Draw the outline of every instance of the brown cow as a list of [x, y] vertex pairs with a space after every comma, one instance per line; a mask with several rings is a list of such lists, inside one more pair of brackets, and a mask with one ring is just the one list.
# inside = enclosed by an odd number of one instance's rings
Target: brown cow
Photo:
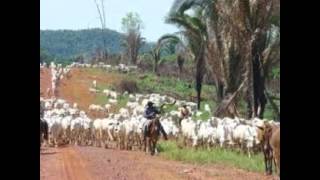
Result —
[[185, 104], [183, 104], [182, 107], [178, 108], [179, 114], [179, 125], [181, 128], [181, 121], [185, 118], [186, 118], [191, 115], [190, 111], [189, 110]]
[[274, 159], [275, 164], [278, 169], [276, 170], [279, 170], [278, 173], [280, 173], [280, 132], [280, 127], [276, 126], [277, 125], [272, 125], [268, 123], [265, 123], [265, 125], [263, 128], [263, 134], [262, 143], [261, 143], [264, 156], [265, 166], [265, 170], [267, 175], [271, 175], [272, 173], [272, 165]]
[[270, 139], [270, 144], [273, 151], [273, 156], [276, 168], [276, 171], [280, 177], [280, 128], [276, 128], [272, 135]]

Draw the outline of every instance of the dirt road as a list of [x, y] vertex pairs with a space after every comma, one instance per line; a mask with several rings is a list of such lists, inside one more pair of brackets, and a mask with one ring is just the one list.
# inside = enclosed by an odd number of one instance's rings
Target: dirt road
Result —
[[142, 152], [132, 151], [122, 151], [91, 147], [64, 147], [60, 148], [45, 148], [41, 150], [40, 159], [40, 172], [41, 180], [110, 180], [108, 179], [126, 180], [133, 179], [146, 180], [153, 179], [151, 180], [189, 179], [196, 179], [235, 180], [233, 179], [255, 180], [274, 179], [274, 177], [268, 176], [258, 173], [248, 172], [243, 170], [217, 165], [210, 165], [203, 166], [199, 165], [187, 164], [180, 162], [166, 160], [161, 157], [157, 156], [152, 157]]

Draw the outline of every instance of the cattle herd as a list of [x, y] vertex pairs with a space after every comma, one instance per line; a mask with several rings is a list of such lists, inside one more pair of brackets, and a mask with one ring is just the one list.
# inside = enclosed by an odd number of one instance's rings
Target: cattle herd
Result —
[[[110, 108], [117, 105], [117, 97], [124, 95], [108, 89], [106, 89], [101, 92], [110, 98], [107, 104], [103, 105], [98, 105], [92, 104], [88, 107], [89, 111], [96, 112], [104, 112], [106, 118], [90, 118], [85, 111], [79, 109], [76, 103], [68, 102], [66, 100], [55, 98], [48, 99], [40, 98], [40, 103], [44, 110], [43, 120], [48, 124], [49, 137], [46, 143], [49, 146], [53, 146], [57, 147], [63, 144], [104, 147], [115, 146], [116, 148], [128, 150], [138, 149], [142, 149], [143, 143], [142, 131], [143, 125], [146, 120], [143, 116], [144, 109], [148, 101], [154, 102], [156, 106], [174, 101], [178, 107], [185, 105], [192, 114], [198, 115], [202, 114], [197, 109], [196, 103], [175, 99], [166, 95], [154, 94], [133, 94], [125, 93], [129, 100], [125, 106], [121, 108], [117, 113], [111, 113]], [[191, 115], [185, 116], [180, 108], [162, 113], [160, 121], [169, 138], [173, 140], [181, 140], [185, 146], [197, 148], [201, 147], [208, 148], [213, 148], [217, 147], [234, 149], [244, 151], [249, 157], [255, 152], [262, 151], [264, 154], [267, 173], [270, 173], [270, 162], [274, 161], [276, 165], [278, 172], [280, 172], [280, 123], [263, 119], [255, 118], [249, 120], [237, 117], [233, 118], [226, 117], [224, 118], [210, 117], [207, 121], [195, 120]], [[211, 111], [209, 105], [205, 105], [204, 111]], [[72, 64], [74, 68], [84, 64]], [[94, 90], [97, 82], [93, 82], [93, 88]]]

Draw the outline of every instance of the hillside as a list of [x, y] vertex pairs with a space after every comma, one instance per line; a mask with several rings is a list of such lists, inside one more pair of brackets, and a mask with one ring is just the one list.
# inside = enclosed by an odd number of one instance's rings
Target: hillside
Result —
[[[93, 53], [98, 48], [103, 46], [103, 42], [102, 38], [104, 35], [106, 43], [106, 47], [111, 54], [120, 53], [122, 50], [121, 44], [123, 36], [123, 34], [113, 30], [107, 29], [102, 33], [100, 29], [87, 29], [85, 30], [40, 30], [40, 47], [46, 50], [49, 54], [59, 58], [67, 59], [72, 57], [76, 55], [83, 54], [89, 55]], [[152, 43], [147, 43], [142, 47], [141, 52], [145, 52], [150, 50]]]

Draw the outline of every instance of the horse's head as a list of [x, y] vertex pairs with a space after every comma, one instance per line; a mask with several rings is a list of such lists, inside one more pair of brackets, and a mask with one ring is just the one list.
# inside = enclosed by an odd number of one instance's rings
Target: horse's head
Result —
[[160, 120], [160, 116], [158, 115], [157, 114], [155, 118], [151, 120], [151, 122], [149, 126], [150, 132], [155, 132], [159, 133], [160, 128], [159, 127], [160, 123], [159, 118]]

